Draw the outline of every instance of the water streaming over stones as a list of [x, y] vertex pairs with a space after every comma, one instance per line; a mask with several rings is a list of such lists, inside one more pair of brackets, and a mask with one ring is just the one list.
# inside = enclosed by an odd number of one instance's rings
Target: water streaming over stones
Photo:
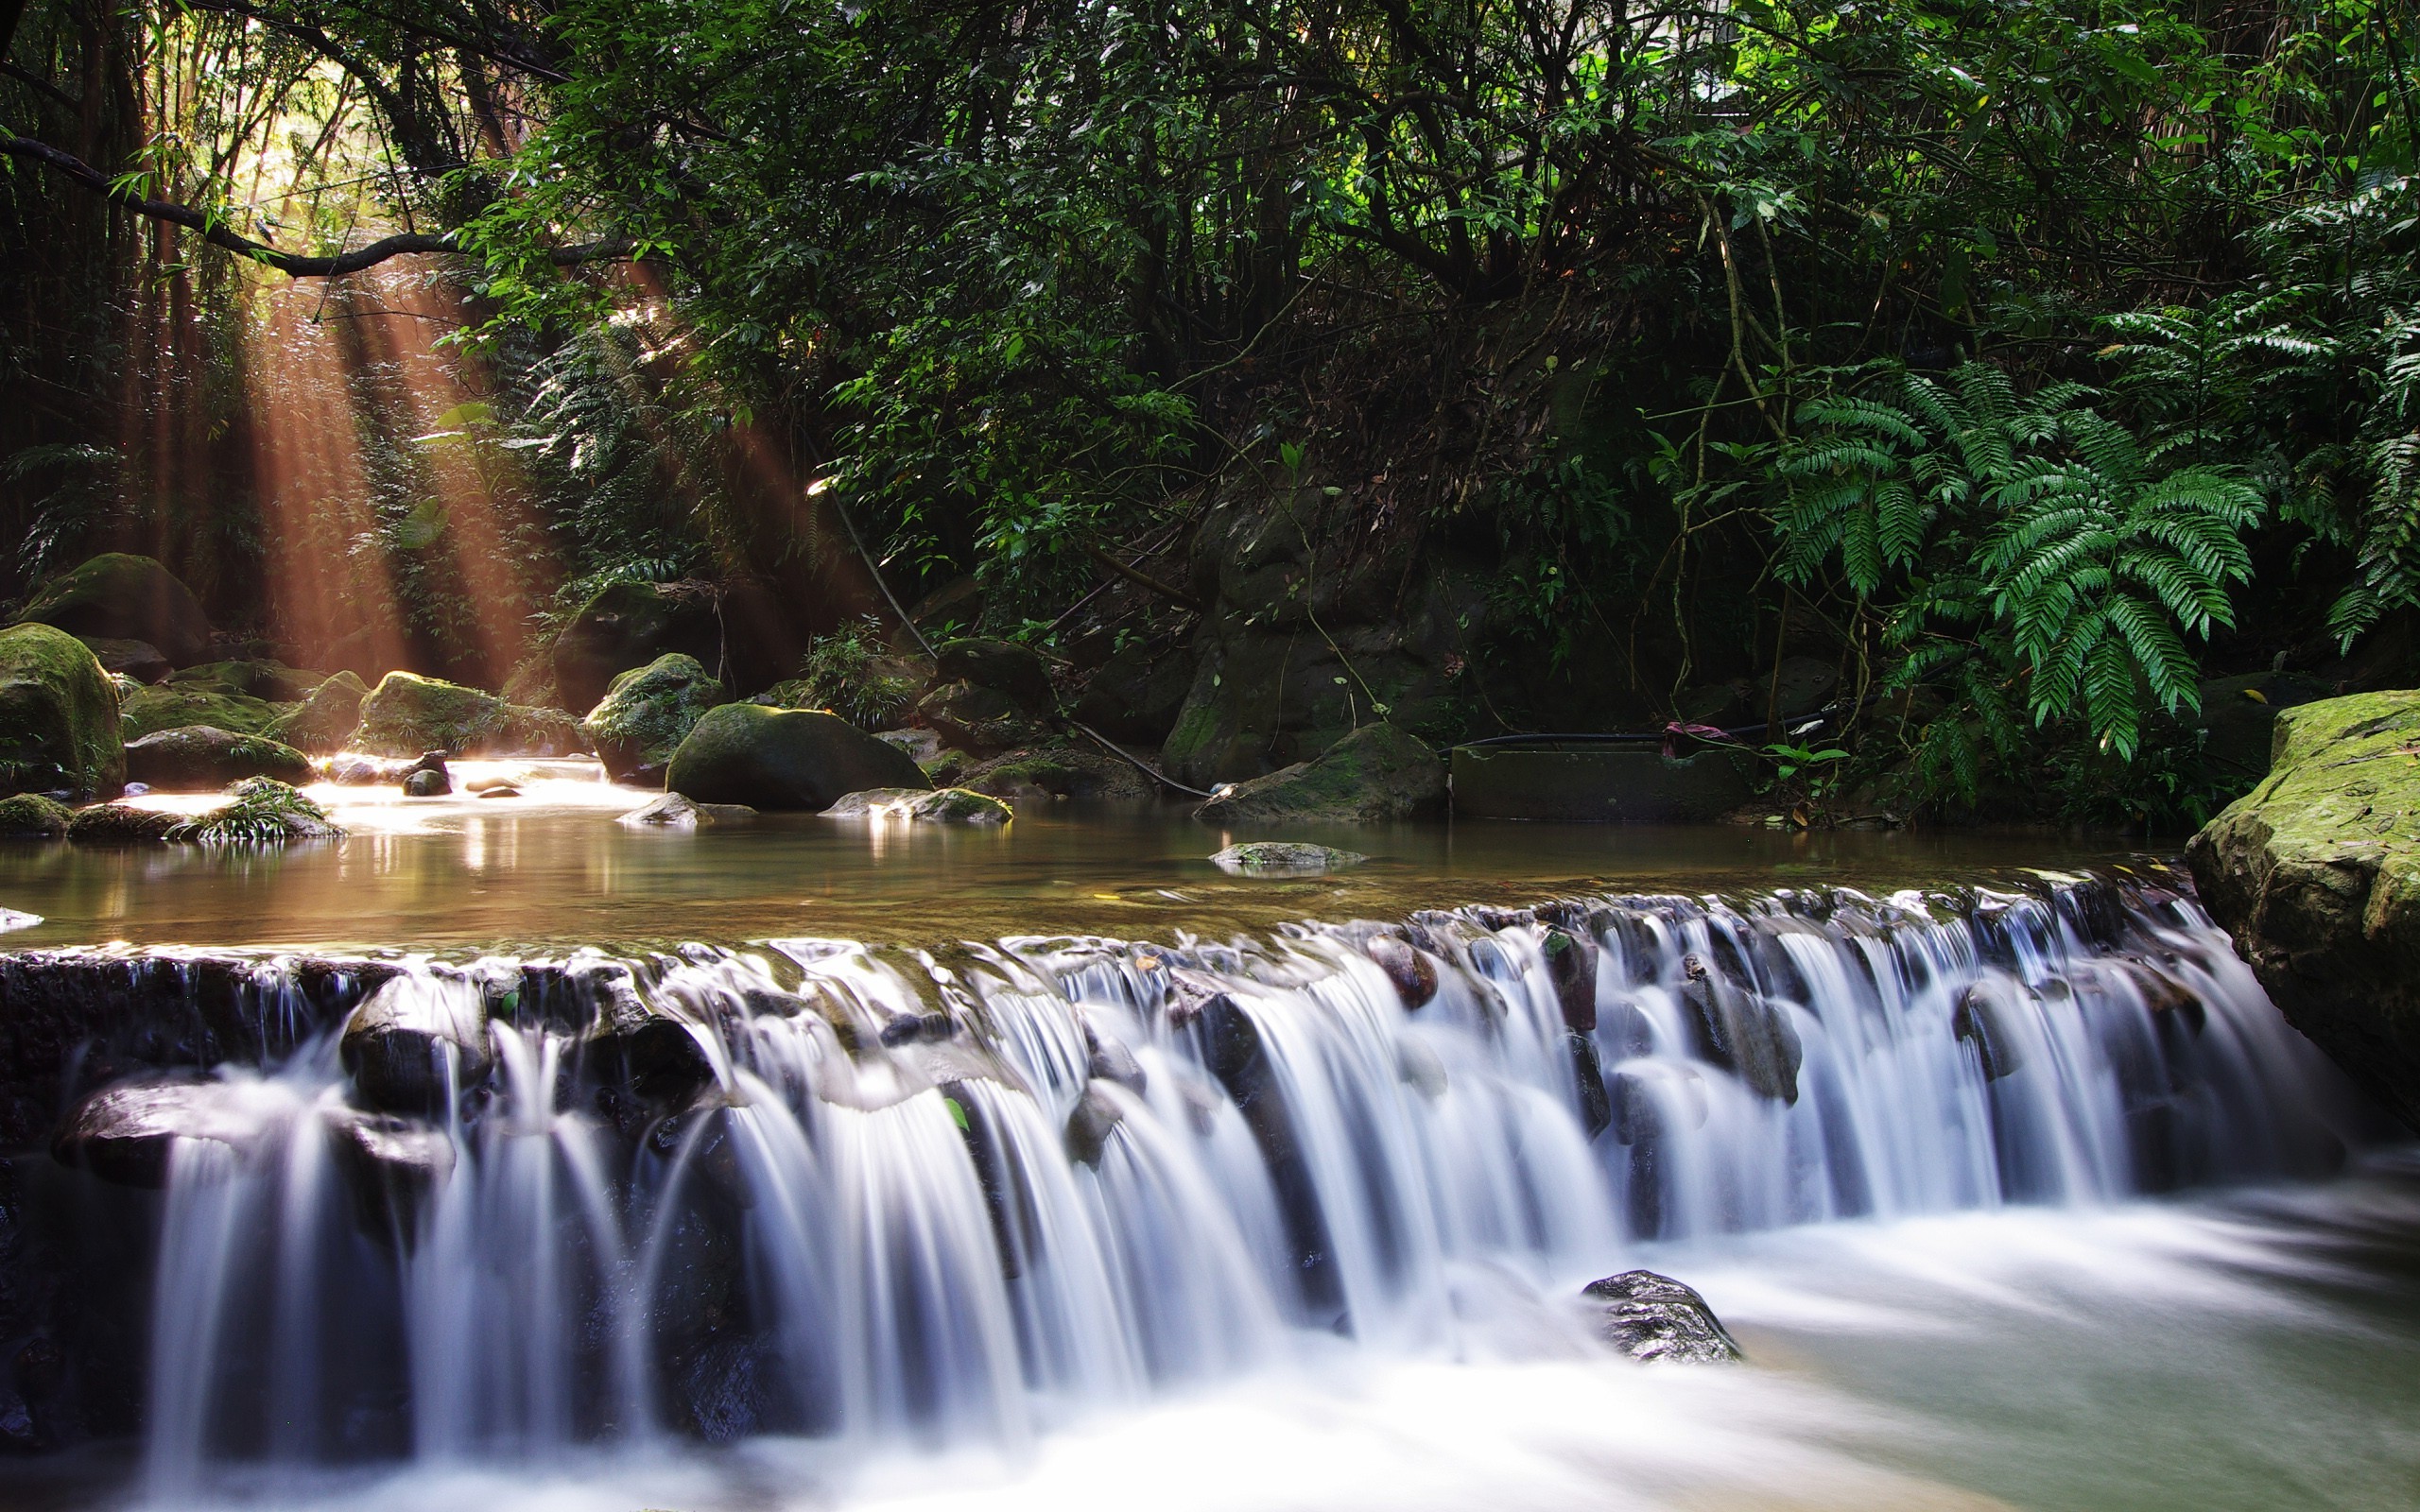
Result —
[[[315, 960], [57, 953], [0, 959], [19, 1079], [0, 1098], [12, 1144], [51, 1130], [54, 1159], [9, 1163], [17, 1264], [0, 1327], [74, 1362], [3, 1403], [31, 1443], [140, 1428], [151, 1492], [173, 1503], [227, 1468], [398, 1458], [540, 1461], [589, 1443], [798, 1433], [851, 1445], [1021, 1440], [1096, 1403], [1270, 1364], [1336, 1335], [1371, 1349], [1452, 1353], [1475, 1299], [1513, 1281], [1558, 1296], [1616, 1269], [1629, 1241], [2018, 1203], [2083, 1204], [2200, 1182], [2331, 1170], [2359, 1135], [2333, 1073], [2284, 1024], [2192, 900], [2156, 879], [2100, 878], [2004, 894], [1784, 893], [1742, 902], [1631, 897], [1423, 915], [1399, 925], [1303, 925], [1267, 941], [1006, 938], [940, 958], [803, 938], [637, 958]], [[150, 1325], [140, 1349], [95, 1323], [130, 1298]]]

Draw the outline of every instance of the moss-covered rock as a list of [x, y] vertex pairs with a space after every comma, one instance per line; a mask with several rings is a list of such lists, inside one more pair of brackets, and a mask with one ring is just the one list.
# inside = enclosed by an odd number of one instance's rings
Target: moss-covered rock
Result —
[[1252, 842], [1225, 848], [1209, 858], [1223, 870], [1245, 876], [1300, 876], [1345, 868], [1368, 860], [1362, 853], [1312, 844], [1288, 842]]
[[934, 730], [949, 746], [982, 756], [1039, 744], [1049, 737], [1048, 725], [1004, 691], [963, 681], [951, 681], [932, 690], [916, 705], [915, 719]]
[[167, 730], [207, 725], [240, 734], [261, 734], [286, 711], [283, 706], [238, 695], [158, 685], [140, 688], [122, 701], [120, 726], [122, 739], [131, 741]]
[[111, 802], [76, 809], [69, 819], [68, 839], [83, 844], [147, 844], [165, 841], [182, 819], [177, 814], [139, 808], [126, 803]]
[[158, 649], [144, 642], [102, 637], [79, 636], [107, 673], [123, 675], [139, 683], [152, 683], [165, 680], [174, 669]]
[[607, 695], [583, 720], [581, 728], [612, 778], [618, 782], [660, 782], [674, 751], [707, 711], [729, 700], [725, 689], [692, 656], [670, 652], [646, 666], [614, 677]]
[[166, 833], [169, 840], [204, 845], [267, 845], [337, 836], [342, 833], [316, 802], [288, 784], [268, 777], [254, 777], [238, 782], [230, 788], [230, 803], [181, 822]]
[[2187, 854], [2202, 896], [2288, 1019], [2411, 1126], [2420, 1130], [2420, 692], [2386, 692], [2330, 699], [2286, 710], [2276, 715], [2270, 775], [2191, 840]]
[[203, 662], [211, 653], [212, 630], [200, 604], [186, 586], [154, 558], [112, 552], [97, 556], [46, 583], [28, 604], [19, 619], [53, 626], [73, 635], [144, 642], [156, 648], [175, 666], [188, 666]]
[[725, 703], [705, 713], [675, 752], [666, 771], [666, 787], [700, 803], [739, 803], [761, 809], [822, 810], [846, 794], [877, 787], [926, 789], [930, 784], [908, 755], [833, 714], [819, 711], [779, 711], [753, 704]]
[[388, 673], [361, 702], [358, 725], [352, 737], [354, 746], [366, 753], [402, 757], [443, 749], [458, 755], [553, 756], [573, 754], [587, 749], [577, 720], [562, 711], [515, 706], [486, 691], [401, 671]]
[[310, 764], [302, 751], [266, 737], [243, 734], [207, 726], [192, 726], [163, 731], [127, 743], [127, 778], [162, 791], [204, 792], [217, 790], [249, 778], [268, 778], [293, 784], [309, 781]]
[[71, 812], [65, 805], [43, 795], [27, 793], [15, 795], [0, 800], [0, 839], [60, 838], [67, 833]]
[[552, 655], [555, 681], [566, 702], [577, 708], [592, 707], [605, 697], [615, 676], [648, 665], [668, 653], [683, 653], [709, 670], [719, 668], [722, 632], [715, 588], [705, 582], [652, 583], [626, 581], [608, 584], [589, 600], [557, 636]]
[[90, 650], [73, 636], [44, 624], [27, 623], [0, 631], [0, 792], [65, 792], [80, 797], [112, 797], [123, 788], [125, 767], [117, 694]]
[[1365, 822], [1408, 817], [1442, 807], [1445, 793], [1445, 765], [1427, 746], [1390, 722], [1363, 726], [1312, 760], [1224, 789], [1196, 809], [1196, 817], [1219, 824]]
[[300, 703], [326, 679], [324, 674], [294, 668], [271, 660], [228, 660], [199, 664], [177, 671], [166, 679], [171, 688], [227, 694], [270, 702]]
[[956, 787], [931, 790], [879, 788], [844, 795], [824, 812], [832, 817], [897, 817], [925, 822], [976, 825], [1008, 824], [1014, 815], [1008, 804], [993, 797]]
[[359, 722], [361, 705], [370, 691], [361, 679], [351, 671], [341, 671], [320, 682], [294, 710], [278, 717], [261, 732], [266, 736], [312, 754], [329, 754], [345, 748]]

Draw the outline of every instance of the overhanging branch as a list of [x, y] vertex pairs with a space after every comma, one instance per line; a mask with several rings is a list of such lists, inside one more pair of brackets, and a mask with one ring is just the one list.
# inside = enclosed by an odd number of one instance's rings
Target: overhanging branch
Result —
[[[132, 213], [197, 232], [212, 245], [296, 278], [338, 277], [359, 272], [399, 255], [463, 252], [453, 238], [417, 233], [395, 234], [344, 253], [324, 256], [287, 252], [236, 232], [218, 217], [176, 202], [148, 198], [131, 189], [113, 184], [100, 171], [73, 155], [0, 127], [0, 153], [44, 164], [82, 187]], [[629, 239], [618, 238], [554, 249], [548, 257], [558, 266], [630, 259], [635, 247]]]

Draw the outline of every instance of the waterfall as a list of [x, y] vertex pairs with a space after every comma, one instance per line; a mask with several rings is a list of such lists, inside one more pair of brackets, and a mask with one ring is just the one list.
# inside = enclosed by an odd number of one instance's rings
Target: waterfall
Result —
[[1630, 896], [1421, 915], [1400, 924], [1296, 925], [1267, 940], [1007, 938], [937, 955], [802, 938], [634, 959], [376, 963], [310, 1033], [291, 1029], [308, 1008], [268, 966], [252, 972], [293, 1048], [153, 1089], [178, 1114], [164, 1167], [146, 1425], [150, 1489], [171, 1503], [226, 1466], [402, 1458], [531, 1462], [590, 1444], [788, 1433], [866, 1447], [1026, 1440], [1094, 1404], [1227, 1376], [1336, 1346], [1453, 1356], [1461, 1292], [1510, 1277], [1549, 1295], [1620, 1267], [1626, 1246], [1736, 1230], [2017, 1204], [2089, 1205], [2185, 1185], [2328, 1171], [2355, 1137], [2333, 1074], [2278, 1016], [2191, 898], [2144, 880], [2055, 879], [2023, 891], [1870, 897], [1833, 889], [1736, 902]]

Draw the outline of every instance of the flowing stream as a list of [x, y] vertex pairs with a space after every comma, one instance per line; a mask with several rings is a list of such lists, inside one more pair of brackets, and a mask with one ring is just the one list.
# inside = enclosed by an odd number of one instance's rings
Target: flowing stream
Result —
[[[2342, 1168], [2369, 1128], [2333, 1074], [2275, 1012], [2193, 902], [2156, 883], [2068, 880], [2018, 892], [1784, 892], [1730, 904], [1675, 897], [1588, 897], [1536, 909], [1426, 912], [1398, 925], [1290, 926], [1258, 939], [1008, 937], [942, 954], [784, 939], [631, 957], [383, 961], [349, 984], [354, 1022], [398, 1031], [383, 1051], [340, 1044], [337, 1019], [312, 1014], [299, 966], [259, 960], [240, 990], [267, 1035], [258, 1065], [221, 1064], [199, 1091], [209, 1126], [171, 1141], [158, 1200], [138, 1494], [161, 1506], [233, 1501], [377, 1499], [409, 1484], [408, 1504], [504, 1504], [535, 1475], [563, 1504], [638, 1505], [634, 1465], [668, 1478], [659, 1495], [750, 1505], [953, 1494], [1008, 1485], [1007, 1501], [1110, 1494], [1097, 1459], [1201, 1458], [1168, 1504], [1449, 1504], [1458, 1475], [1508, 1504], [1701, 1504], [1691, 1477], [1724, 1465], [1720, 1504], [1881, 1504], [1896, 1472], [1843, 1457], [1831, 1441], [1865, 1430], [1766, 1384], [1768, 1371], [1626, 1366], [1591, 1345], [1578, 1289], [1595, 1276], [1651, 1263], [1701, 1281], [1733, 1320], [1831, 1315], [1783, 1297], [1824, 1264], [1846, 1307], [1924, 1311], [1927, 1246], [1960, 1242], [1977, 1279], [2011, 1262], [1962, 1225], [2094, 1221], [2139, 1196], [2201, 1186], [2324, 1177]], [[1361, 1492], [1259, 1485], [1251, 1464], [1319, 1459], [1296, 1440], [1325, 1414]], [[1503, 1451], [1567, 1439], [1555, 1468], [1437, 1460], [1456, 1418]], [[1845, 1269], [1814, 1235], [1901, 1234]], [[1892, 1265], [1909, 1266], [1881, 1302], [1851, 1301]]]

